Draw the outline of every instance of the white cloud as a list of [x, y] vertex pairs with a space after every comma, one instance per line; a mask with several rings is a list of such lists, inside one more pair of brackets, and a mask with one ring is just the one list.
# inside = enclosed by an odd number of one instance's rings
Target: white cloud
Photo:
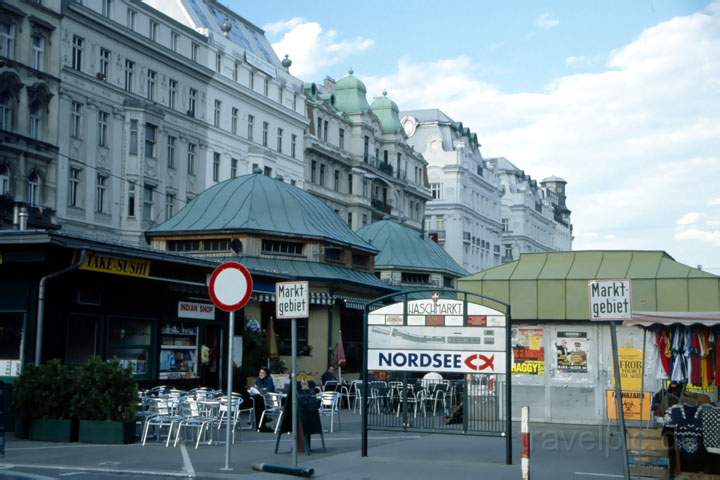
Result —
[[379, 94], [385, 87], [401, 109], [438, 108], [478, 133], [484, 157], [505, 156], [538, 179], [556, 172], [568, 182], [568, 204], [573, 213], [575, 248], [630, 248], [667, 250], [676, 258], [690, 264], [720, 264], [720, 253], [706, 241], [715, 238], [712, 227], [678, 235], [675, 220], [689, 212], [706, 213], [709, 199], [717, 198], [717, 180], [720, 176], [720, 9], [705, 11], [669, 20], [647, 29], [629, 44], [611, 53], [600, 72], [568, 75], [555, 79], [543, 91], [506, 93], [484, 79], [482, 69], [467, 56], [420, 62], [408, 57], [400, 59], [396, 71], [386, 76], [364, 78], [370, 96]]
[[543, 13], [535, 19], [535, 26], [541, 29], [548, 30], [557, 27], [560, 23], [559, 19], [554, 15], [550, 13]]
[[681, 226], [685, 225], [689, 225], [697, 223], [706, 216], [704, 213], [694, 212], [689, 212], [678, 219], [677, 224]]
[[709, 230], [697, 228], [690, 228], [676, 233], [675, 238], [679, 240], [696, 240], [702, 242], [709, 243], [715, 246], [720, 246], [720, 230]]
[[708, 206], [720, 206], [720, 197], [719, 197], [712, 200], [708, 203]]
[[265, 25], [263, 29], [273, 35], [281, 38], [272, 44], [275, 51], [280, 57], [288, 54], [293, 62], [291, 71], [294, 75], [304, 79], [309, 79], [322, 70], [356, 54], [367, 51], [374, 46], [374, 40], [361, 37], [349, 39], [341, 39], [336, 30], [324, 30], [319, 23], [298, 17]]

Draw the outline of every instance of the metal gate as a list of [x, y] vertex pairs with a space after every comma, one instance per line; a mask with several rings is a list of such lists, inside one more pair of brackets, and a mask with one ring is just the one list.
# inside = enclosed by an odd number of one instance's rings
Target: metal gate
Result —
[[464, 291], [452, 290], [421, 289], [387, 295], [371, 301], [365, 308], [363, 376], [359, 390], [362, 408], [362, 455], [367, 456], [367, 430], [384, 430], [506, 437], [506, 462], [511, 465], [511, 392], [510, 305], [492, 298]]

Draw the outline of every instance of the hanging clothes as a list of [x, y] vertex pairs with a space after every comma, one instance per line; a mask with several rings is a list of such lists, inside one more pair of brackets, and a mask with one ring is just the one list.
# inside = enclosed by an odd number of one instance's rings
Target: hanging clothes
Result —
[[[703, 443], [705, 448], [708, 452], [716, 455], [720, 455], [720, 408], [712, 405], [703, 405], [701, 410], [703, 433]], [[716, 457], [716, 461], [720, 462], [720, 458]]]
[[687, 369], [685, 359], [685, 336], [682, 326], [672, 326], [672, 365], [670, 378], [672, 382], [679, 383], [686, 383], [687, 379]]
[[692, 385], [698, 386], [702, 384], [701, 373], [702, 375], [701, 360], [701, 349], [698, 329], [694, 328], [688, 328], [687, 336], [689, 337], [690, 341], [688, 347], [688, 352], [690, 368], [689, 380]]
[[657, 366], [656, 378], [660, 380], [665, 380], [670, 378], [672, 365], [671, 363], [672, 357], [672, 351], [670, 331], [668, 328], [662, 327], [658, 327], [655, 331], [656, 342], [655, 343], [655, 347], [657, 351], [657, 357], [660, 361]]

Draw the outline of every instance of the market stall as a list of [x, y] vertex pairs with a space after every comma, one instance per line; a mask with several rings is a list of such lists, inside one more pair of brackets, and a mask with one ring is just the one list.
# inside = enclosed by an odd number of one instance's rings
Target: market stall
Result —
[[[654, 419], [649, 422], [644, 432], [631, 428], [628, 437], [629, 461], [636, 474], [652, 472], [653, 465], [662, 474], [680, 475], [694, 473], [693, 479], [720, 479], [720, 403], [717, 398], [720, 384], [720, 312], [641, 312], [632, 313], [632, 318], [623, 322], [624, 326], [637, 326], [643, 328], [651, 339], [659, 361], [651, 367], [663, 387], [653, 395], [653, 407]], [[662, 461], [661, 453], [666, 455], [667, 461]], [[669, 472], [663, 471], [662, 466], [668, 466]]]

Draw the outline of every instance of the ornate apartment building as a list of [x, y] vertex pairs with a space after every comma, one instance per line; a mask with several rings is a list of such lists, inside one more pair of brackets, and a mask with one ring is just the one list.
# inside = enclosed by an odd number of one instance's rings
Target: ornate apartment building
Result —
[[427, 163], [422, 155], [413, 150], [400, 123], [398, 106], [385, 94], [368, 104], [366, 86], [349, 71], [348, 75], [336, 82], [328, 77], [322, 85], [313, 83], [305, 85], [305, 92], [309, 125], [305, 137], [305, 189], [324, 200], [355, 230], [387, 217], [403, 221], [408, 225], [418, 229], [422, 228], [426, 202], [430, 197], [426, 171]]
[[46, 0], [41, 3], [16, 0], [0, 1], [0, 228], [47, 228], [55, 227], [58, 151], [58, 116], [60, 81], [60, 0]]
[[408, 137], [408, 141], [428, 162], [428, 176], [432, 198], [426, 205], [425, 224], [430, 236], [444, 248], [462, 268], [470, 272], [476, 272], [499, 264], [501, 260], [501, 241], [502, 225], [500, 215], [501, 192], [495, 170], [485, 162], [481, 154], [477, 136], [461, 123], [455, 121], [438, 109], [402, 111], [402, 124]]
[[565, 188], [567, 182], [561, 178], [553, 176], [538, 182], [505, 158], [500, 157], [486, 160], [496, 170], [502, 190], [502, 224], [503, 228], [502, 239], [502, 262], [517, 260], [520, 254], [530, 252], [569, 251], [572, 247], [572, 225], [570, 217], [571, 211], [567, 208]]
[[303, 135], [306, 126], [303, 84], [288, 73], [289, 59], [279, 61], [262, 30], [214, 0], [115, 0], [77, 1], [44, 0], [40, 2], [14, 1], [0, 3], [1, 46], [0, 55], [0, 133], [4, 137], [0, 149], [0, 210], [3, 224], [27, 217], [30, 226], [61, 225], [63, 230], [134, 242], [142, 241], [142, 232], [171, 217], [198, 193], [223, 180], [258, 170], [301, 186], [304, 180]]

